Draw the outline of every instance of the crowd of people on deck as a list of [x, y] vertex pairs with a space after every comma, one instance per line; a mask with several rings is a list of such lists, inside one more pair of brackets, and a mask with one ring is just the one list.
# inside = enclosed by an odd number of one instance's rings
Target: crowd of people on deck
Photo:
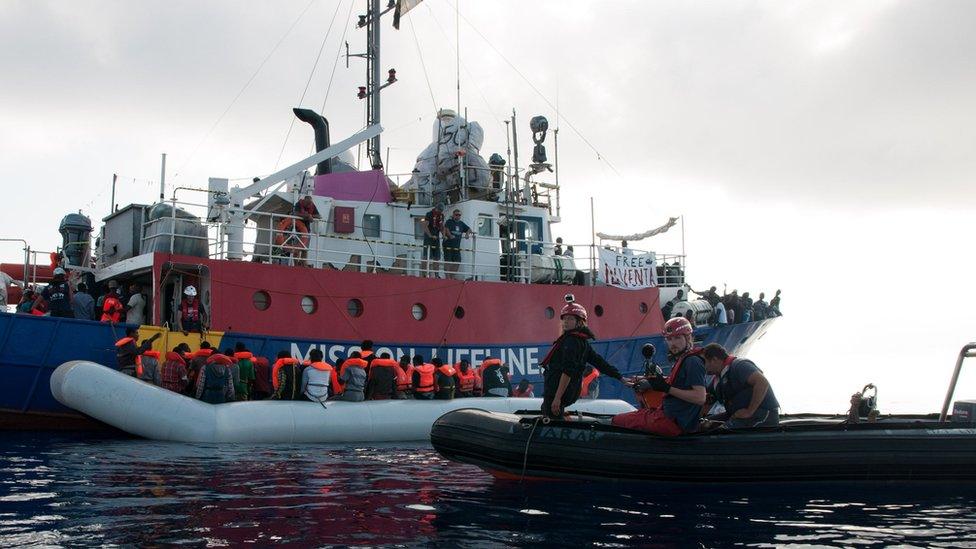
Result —
[[[213, 404], [251, 400], [280, 400], [325, 402], [332, 399], [353, 402], [398, 399], [437, 400], [471, 397], [534, 397], [533, 385], [525, 378], [513, 387], [509, 368], [499, 358], [487, 358], [475, 366], [465, 359], [451, 366], [436, 356], [427, 361], [422, 355], [405, 355], [394, 361], [389, 353], [375, 354], [371, 340], [362, 341], [359, 349], [333, 365], [325, 361], [321, 349], [313, 348], [304, 362], [294, 358], [288, 350], [279, 352], [274, 363], [249, 351], [242, 341], [221, 352], [204, 339], [195, 352], [185, 342], [164, 354], [151, 348], [158, 334], [139, 342], [137, 328], [128, 328], [123, 338], [116, 342], [117, 366], [121, 372], [169, 390]], [[589, 381], [596, 379], [598, 371]]]
[[[757, 321], [782, 316], [780, 308], [781, 298], [781, 290], [777, 289], [774, 296], [768, 303], [765, 299], [765, 293], [760, 293], [758, 299], [753, 300], [749, 292], [745, 292], [740, 296], [737, 289], [720, 296], [715, 286], [711, 286], [706, 292], [699, 292], [691, 288], [690, 292], [698, 295], [712, 306], [712, 313], [708, 321], [708, 325], [717, 325], [738, 324]], [[675, 306], [689, 299], [682, 290], [678, 290], [677, 295], [662, 306], [662, 315], [665, 321], [677, 315], [674, 311]], [[693, 311], [687, 310], [683, 316], [695, 327], [696, 321]]]

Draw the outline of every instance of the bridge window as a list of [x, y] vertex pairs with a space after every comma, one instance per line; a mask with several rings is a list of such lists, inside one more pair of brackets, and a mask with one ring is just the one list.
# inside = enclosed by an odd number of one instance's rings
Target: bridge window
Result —
[[376, 238], [380, 237], [381, 227], [381, 216], [374, 214], [364, 214], [362, 223], [363, 227], [363, 233], [365, 237]]
[[478, 236], [489, 237], [493, 237], [493, 218], [489, 215], [482, 215], [484, 214], [478, 216], [477, 223], [477, 232]]

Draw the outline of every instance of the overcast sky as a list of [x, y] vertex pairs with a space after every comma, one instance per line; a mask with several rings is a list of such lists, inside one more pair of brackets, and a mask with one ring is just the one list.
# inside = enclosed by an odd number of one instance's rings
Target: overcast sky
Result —
[[[963, 1], [705, 2], [465, 0], [457, 18], [454, 1], [427, 0], [405, 18], [400, 32], [385, 23], [383, 68], [395, 67], [400, 81], [383, 92], [384, 147], [390, 147], [390, 173], [407, 173], [429, 139], [435, 106], [456, 107], [456, 31], [460, 35], [461, 105], [486, 128], [484, 155], [505, 150], [504, 120], [517, 108], [523, 159], [531, 155], [527, 121], [543, 113], [559, 131], [563, 219], [556, 232], [576, 243], [589, 242], [589, 197], [595, 196], [597, 231], [631, 233], [659, 225], [670, 215], [683, 214], [691, 284], [768, 292], [782, 286], [787, 315], [754, 350], [768, 373], [792, 379], [779, 391], [809, 409], [842, 409], [850, 392], [868, 380], [892, 386], [887, 397], [914, 410], [935, 408], [959, 344], [976, 337], [968, 239], [974, 234], [976, 98], [976, 3]], [[151, 202], [158, 193], [159, 153], [167, 152], [170, 186], [205, 187], [208, 176], [250, 179], [308, 155], [312, 134], [304, 124], [292, 126], [290, 108], [300, 103], [329, 117], [335, 141], [361, 128], [364, 107], [354, 94], [364, 80], [362, 60], [337, 58], [343, 39], [358, 54], [366, 35], [353, 24], [366, 2], [345, 0], [243, 2], [0, 1], [0, 173], [7, 196], [0, 234], [27, 238], [39, 250], [55, 247], [60, 216], [80, 208], [96, 220], [107, 214], [112, 173], [121, 174], [117, 202]], [[680, 231], [637, 246], [680, 252]], [[16, 261], [17, 248], [6, 246], [0, 256]], [[826, 339], [841, 326], [838, 341]]]

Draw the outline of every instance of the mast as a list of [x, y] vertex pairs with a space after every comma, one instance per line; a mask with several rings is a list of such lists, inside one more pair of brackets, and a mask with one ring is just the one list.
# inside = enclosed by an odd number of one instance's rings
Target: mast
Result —
[[[387, 78], [385, 82], [381, 82], [380, 70], [381, 36], [380, 24], [382, 15], [396, 8], [397, 4], [396, 0], [390, 0], [385, 8], [381, 11], [380, 0], [367, 0], [367, 14], [359, 16], [358, 28], [367, 27], [366, 52], [361, 54], [350, 54], [346, 43], [347, 67], [349, 57], [361, 57], [366, 59], [366, 86], [359, 87], [358, 97], [366, 100], [366, 123], [367, 127], [379, 125], [381, 120], [381, 102], [380, 93], [382, 89], [396, 82], [396, 69], [389, 69]], [[383, 169], [380, 135], [376, 135], [367, 142], [367, 156], [372, 169]]]
[[[381, 50], [380, 39], [380, 0], [369, 0], [370, 6], [368, 13], [369, 23], [367, 29], [367, 82], [370, 94], [367, 100], [367, 126], [380, 124], [381, 114], [380, 88], [378, 84], [380, 79], [380, 54]], [[383, 168], [380, 152], [381, 148], [380, 138], [378, 134], [370, 140], [367, 150], [367, 155], [374, 170]]]

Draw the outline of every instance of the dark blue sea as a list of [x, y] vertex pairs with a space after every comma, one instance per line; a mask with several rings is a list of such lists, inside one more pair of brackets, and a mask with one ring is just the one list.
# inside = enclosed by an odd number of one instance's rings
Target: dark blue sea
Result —
[[97, 436], [0, 433], [0, 547], [86, 546], [315, 546], [340, 545], [457, 546], [653, 546], [657, 547], [778, 546], [976, 546], [976, 490], [966, 485], [823, 485], [729, 486], [718, 489], [707, 486], [617, 483], [519, 483], [495, 480], [474, 467], [445, 461], [428, 446], [225, 446], [180, 444]]

